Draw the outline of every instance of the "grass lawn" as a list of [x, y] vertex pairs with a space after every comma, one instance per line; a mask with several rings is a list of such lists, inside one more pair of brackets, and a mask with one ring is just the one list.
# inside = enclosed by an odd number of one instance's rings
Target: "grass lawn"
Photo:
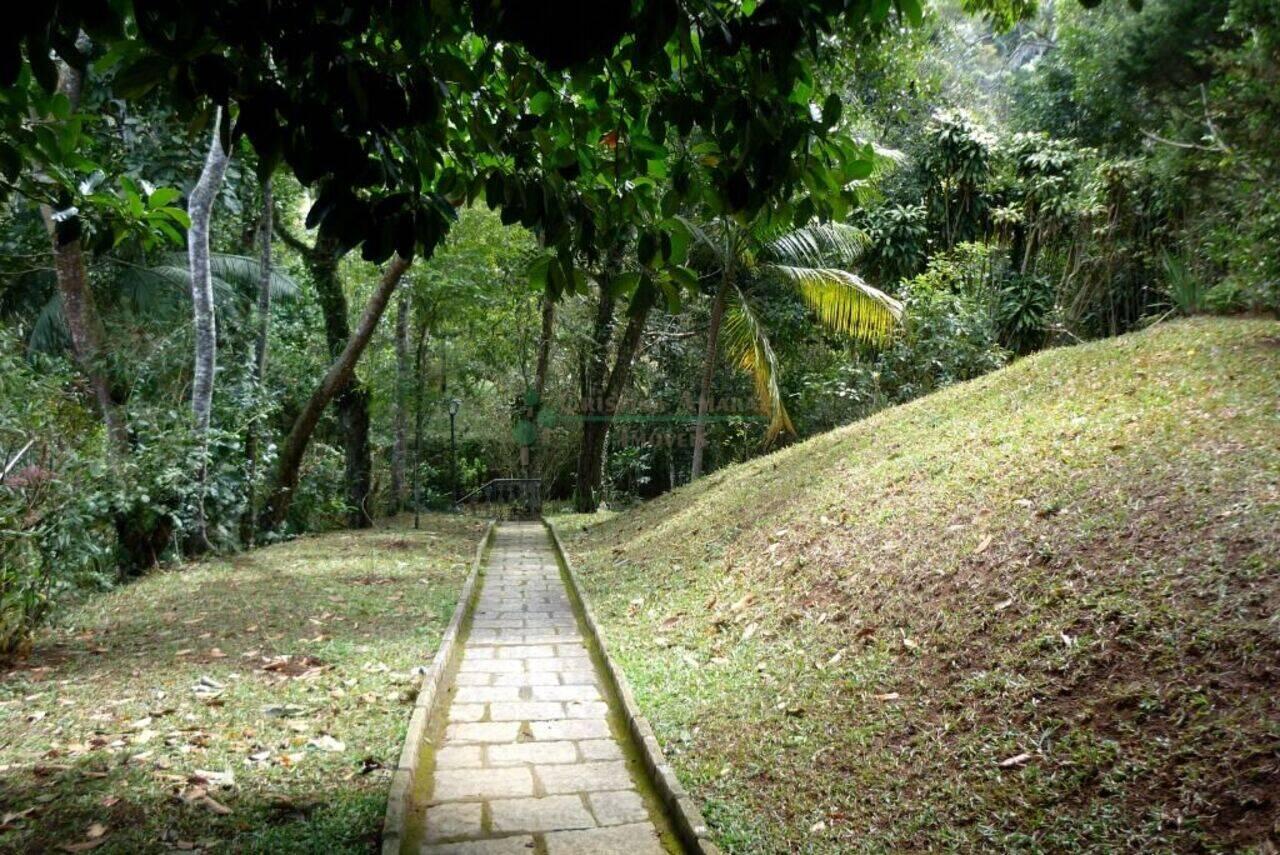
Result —
[[400, 521], [388, 528], [308, 537], [235, 556], [164, 570], [72, 609], [38, 640], [31, 655], [0, 673], [0, 851], [82, 851], [134, 853], [205, 849], [228, 852], [369, 852], [380, 831], [391, 768], [396, 761], [418, 684], [413, 669], [429, 663], [454, 607], [484, 525], [460, 517], [428, 516], [421, 532]]
[[1269, 320], [1205, 320], [1165, 324], [1141, 334], [1038, 354], [996, 373], [722, 472], [630, 512], [558, 519], [610, 644], [683, 780], [703, 805], [719, 841], [731, 852], [966, 851], [1274, 851], [1280, 840], [1280, 324]]

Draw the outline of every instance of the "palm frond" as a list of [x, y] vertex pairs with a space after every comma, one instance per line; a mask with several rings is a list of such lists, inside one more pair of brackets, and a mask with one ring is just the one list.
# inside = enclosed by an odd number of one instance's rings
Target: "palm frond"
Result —
[[891, 337], [902, 312], [901, 303], [848, 271], [832, 268], [814, 268], [783, 265], [771, 265], [771, 269], [796, 287], [801, 297], [823, 325], [834, 332], [870, 343], [883, 343]]
[[[258, 290], [261, 271], [259, 259], [233, 254], [215, 253], [210, 256], [210, 271], [213, 278], [223, 281], [244, 299], [254, 300]], [[274, 266], [270, 276], [271, 299], [292, 299], [299, 294], [298, 283]], [[161, 259], [161, 266], [180, 268], [186, 274], [188, 262], [185, 253], [169, 253]]]
[[725, 319], [721, 334], [723, 343], [730, 360], [735, 366], [752, 376], [758, 406], [762, 414], [770, 419], [765, 435], [765, 444], [771, 443], [784, 431], [795, 434], [795, 430], [783, 401], [780, 387], [781, 365], [758, 315], [741, 289], [734, 287], [731, 296], [732, 301], [726, 309]]
[[861, 229], [844, 223], [829, 222], [811, 224], [802, 228], [789, 231], [767, 242], [764, 248], [764, 255], [768, 260], [784, 264], [815, 268], [831, 266], [850, 266], [858, 259], [870, 244], [870, 236]]
[[[190, 301], [190, 276], [187, 267], [167, 264], [148, 267], [129, 267], [117, 279], [120, 295], [129, 308], [138, 315], [158, 318], [175, 311]], [[215, 304], [219, 311], [236, 313], [242, 300], [242, 296], [235, 287], [216, 275], [211, 275]]]

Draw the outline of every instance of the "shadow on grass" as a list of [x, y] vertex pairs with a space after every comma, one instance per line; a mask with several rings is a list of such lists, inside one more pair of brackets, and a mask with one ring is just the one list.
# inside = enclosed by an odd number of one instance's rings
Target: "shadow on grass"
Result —
[[[97, 842], [94, 852], [148, 852], [190, 847], [269, 852], [368, 851], [377, 840], [389, 777], [408, 719], [416, 681], [412, 668], [428, 662], [452, 611], [482, 527], [471, 520], [433, 516], [424, 532], [378, 530], [313, 537], [159, 573], [75, 607], [37, 643], [31, 655], [0, 675], [0, 804], [10, 817], [0, 825], [0, 851], [35, 852]], [[235, 778], [227, 789], [201, 782], [204, 771]], [[219, 806], [191, 796], [203, 786]]]

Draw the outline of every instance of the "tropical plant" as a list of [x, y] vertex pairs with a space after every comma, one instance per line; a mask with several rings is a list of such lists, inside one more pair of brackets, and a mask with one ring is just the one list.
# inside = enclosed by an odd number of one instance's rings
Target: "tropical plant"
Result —
[[697, 416], [691, 477], [699, 478], [705, 441], [705, 423], [723, 319], [724, 346], [731, 364], [751, 376], [759, 409], [769, 419], [763, 441], [771, 444], [782, 432], [795, 433], [780, 390], [781, 365], [752, 294], [779, 285], [795, 290], [822, 328], [852, 340], [878, 344], [888, 341], [901, 315], [901, 304], [849, 270], [868, 243], [865, 233], [851, 226], [833, 223], [818, 223], [779, 233], [765, 225], [749, 231], [730, 219], [720, 218], [702, 226], [690, 225], [709, 276], [719, 279], [713, 301]]
[[1177, 311], [1185, 315], [1193, 315], [1204, 311], [1206, 303], [1205, 298], [1205, 291], [1202, 280], [1192, 272], [1186, 260], [1166, 250], [1162, 254], [1161, 260], [1165, 275], [1165, 282], [1170, 302]]
[[984, 190], [994, 168], [996, 138], [964, 111], [946, 110], [937, 113], [924, 131], [928, 143], [921, 161], [922, 170], [928, 178], [927, 195], [930, 213], [940, 228], [943, 247], [949, 249], [957, 243], [978, 238], [984, 229], [988, 203]]

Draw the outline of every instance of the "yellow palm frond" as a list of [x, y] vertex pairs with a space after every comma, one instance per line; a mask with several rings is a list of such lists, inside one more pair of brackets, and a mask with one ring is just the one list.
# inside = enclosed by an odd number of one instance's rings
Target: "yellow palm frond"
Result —
[[902, 312], [902, 304], [849, 271], [825, 267], [798, 267], [778, 264], [769, 267], [796, 287], [802, 298], [823, 325], [831, 331], [870, 343], [884, 343], [890, 339]]
[[782, 398], [780, 384], [781, 366], [764, 327], [744, 293], [735, 286], [731, 295], [732, 300], [727, 308], [721, 335], [725, 349], [732, 363], [752, 377], [758, 405], [761, 413], [770, 419], [764, 438], [765, 445], [772, 443], [782, 432], [796, 433]]

